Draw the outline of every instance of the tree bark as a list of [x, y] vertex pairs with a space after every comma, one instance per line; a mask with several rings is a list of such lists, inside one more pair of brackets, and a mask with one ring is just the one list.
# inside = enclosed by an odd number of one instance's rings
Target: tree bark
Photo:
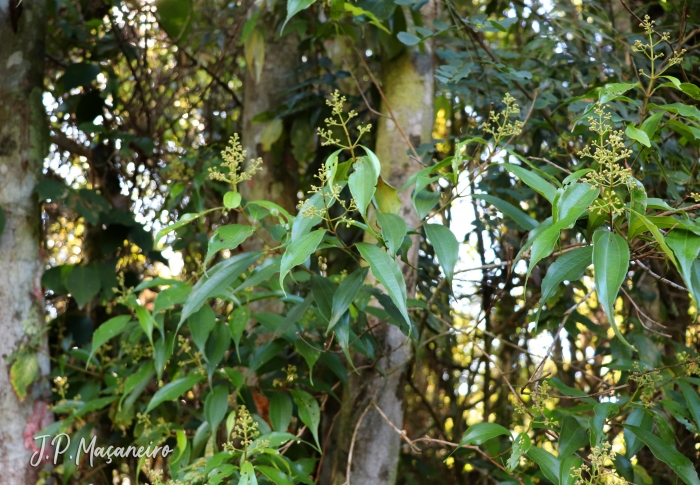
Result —
[[[337, 423], [336, 445], [332, 451], [331, 469], [324, 472], [331, 475], [330, 481], [320, 481], [334, 485], [353, 484], [391, 485], [396, 482], [400, 447], [400, 436], [374, 406], [374, 403], [398, 429], [402, 429], [404, 414], [403, 402], [406, 383], [406, 365], [411, 358], [412, 350], [406, 336], [395, 325], [384, 323], [372, 330], [379, 345], [377, 352], [380, 356], [376, 364], [358, 374], [350, 370], [349, 385]], [[382, 113], [390, 117], [391, 109], [399, 125], [412, 145], [417, 148], [421, 143], [430, 142], [434, 117], [433, 109], [434, 85], [432, 49], [427, 44], [425, 53], [416, 49], [408, 50], [387, 63], [383, 75], [382, 87], [388, 102], [382, 104]], [[400, 188], [412, 174], [422, 166], [408, 154], [409, 146], [395, 123], [387, 117], [380, 117], [375, 151], [382, 165], [382, 178], [394, 187]], [[418, 266], [418, 243], [415, 239], [408, 256], [411, 265], [401, 265], [409, 297], [414, 296], [417, 275], [411, 266]], [[412, 205], [410, 189], [399, 194], [402, 204], [399, 214], [411, 228], [421, 223]], [[427, 24], [433, 16], [434, 6], [431, 1], [421, 12]], [[356, 367], [372, 364], [360, 355], [355, 355]], [[345, 472], [351, 462], [350, 477]], [[352, 458], [348, 460], [352, 446]]]
[[16, 365], [14, 372], [38, 377], [48, 375], [47, 343], [44, 332], [44, 304], [40, 280], [43, 268], [40, 252], [41, 222], [39, 205], [33, 191], [48, 151], [49, 137], [42, 100], [45, 18], [43, 2], [0, 0], [0, 119], [0, 205], [6, 217], [5, 227], [0, 239], [0, 332], [0, 466], [0, 481], [5, 485], [34, 485], [40, 469], [30, 466], [30, 458], [35, 448], [33, 435], [51, 420], [43, 391], [45, 387], [36, 384], [29, 386], [25, 397], [20, 398], [11, 382], [9, 357], [16, 356], [20, 350], [39, 353], [37, 371], [35, 365]]

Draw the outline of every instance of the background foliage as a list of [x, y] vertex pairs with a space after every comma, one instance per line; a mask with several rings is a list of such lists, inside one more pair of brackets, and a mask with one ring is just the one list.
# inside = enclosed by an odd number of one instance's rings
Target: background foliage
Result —
[[[377, 362], [384, 356], [372, 332], [372, 322], [387, 321], [401, 328], [412, 351], [405, 378], [403, 435], [397, 484], [458, 483], [698, 483], [700, 416], [697, 307], [700, 229], [696, 223], [700, 124], [697, 45], [700, 21], [693, 1], [430, 2], [435, 17], [423, 24], [425, 1], [225, 2], [205, 0], [113, 1], [54, 0], [50, 1], [44, 102], [50, 117], [53, 146], [36, 193], [42, 202], [47, 270], [42, 280], [48, 308], [53, 410], [57, 418], [49, 432], [65, 431], [117, 446], [167, 444], [177, 449], [169, 460], [119, 459], [94, 467], [68, 462], [43, 470], [42, 483], [164, 483], [325, 483], [324, 456], [339, 445], [333, 427], [358, 354]], [[425, 167], [405, 187], [422, 222], [413, 228], [395, 214], [400, 203], [383, 178], [375, 154], [376, 130], [366, 128], [359, 147], [354, 140], [360, 126], [377, 125], [383, 93], [374, 75], [404, 51], [433, 53], [436, 85], [432, 141], [412, 148]], [[262, 168], [285, 179], [285, 198], [254, 194], [247, 187], [259, 177], [238, 151], [221, 156], [233, 134], [249, 131], [244, 93], [265, 78], [266, 56], [292, 38], [295, 46], [282, 101], [249, 122], [261, 129]], [[31, 346], [15, 357], [15, 390], [20, 397], [37, 377]], [[420, 247], [415, 288], [403, 284], [410, 244]], [[323, 122], [341, 116], [354, 138], [346, 143], [341, 126]], [[328, 138], [352, 148], [337, 153]], [[347, 99], [328, 104], [337, 89]], [[596, 125], [597, 116], [620, 134]]]

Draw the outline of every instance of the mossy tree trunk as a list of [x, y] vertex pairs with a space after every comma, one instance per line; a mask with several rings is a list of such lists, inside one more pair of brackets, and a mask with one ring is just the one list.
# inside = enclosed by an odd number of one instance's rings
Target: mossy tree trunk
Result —
[[5, 217], [4, 230], [0, 238], [0, 292], [0, 381], [0, 481], [4, 485], [34, 485], [40, 469], [30, 466], [31, 455], [36, 449], [33, 435], [52, 419], [46, 403], [49, 397], [41, 394], [47, 388], [38, 383], [48, 375], [47, 345], [44, 330], [44, 303], [40, 280], [43, 267], [40, 252], [41, 224], [40, 210], [34, 190], [48, 147], [48, 134], [42, 97], [45, 19], [44, 2], [0, 0], [0, 144], [0, 205]]

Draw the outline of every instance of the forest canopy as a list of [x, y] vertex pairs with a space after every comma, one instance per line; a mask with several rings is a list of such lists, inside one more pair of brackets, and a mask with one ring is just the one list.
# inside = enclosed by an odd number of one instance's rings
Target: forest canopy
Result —
[[700, 181], [700, 2], [687, 0], [10, 0], [0, 3], [0, 294], [0, 482], [4, 484], [307, 485], [549, 484], [554, 485], [700, 485]]

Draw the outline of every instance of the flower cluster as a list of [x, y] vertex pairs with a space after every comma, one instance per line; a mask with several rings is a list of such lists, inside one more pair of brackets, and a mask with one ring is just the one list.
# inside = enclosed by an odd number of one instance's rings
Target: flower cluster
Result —
[[615, 451], [611, 449], [610, 443], [606, 442], [601, 445], [593, 447], [589, 456], [590, 466], [586, 464], [582, 464], [580, 468], [575, 468], [572, 473], [576, 480], [575, 485], [624, 485], [628, 483], [625, 479], [617, 475], [616, 471], [610, 467], [615, 459], [616, 455]]
[[262, 170], [263, 161], [261, 157], [250, 161], [247, 168], [243, 170], [244, 165], [247, 155], [247, 151], [243, 149], [240, 143], [238, 135], [234, 134], [230, 141], [228, 146], [222, 151], [221, 155], [223, 160], [222, 166], [229, 170], [227, 175], [214, 168], [209, 168], [209, 178], [216, 181], [229, 182], [234, 189], [238, 183], [252, 179], [253, 175], [258, 171]]
[[520, 109], [515, 99], [507, 92], [502, 102], [505, 104], [504, 110], [499, 112], [491, 111], [489, 115], [489, 121], [482, 124], [481, 127], [485, 132], [491, 134], [494, 138], [494, 144], [498, 145], [501, 140], [507, 137], [518, 135], [522, 133], [523, 122], [518, 120], [510, 121], [511, 116], [516, 115], [520, 113]]

